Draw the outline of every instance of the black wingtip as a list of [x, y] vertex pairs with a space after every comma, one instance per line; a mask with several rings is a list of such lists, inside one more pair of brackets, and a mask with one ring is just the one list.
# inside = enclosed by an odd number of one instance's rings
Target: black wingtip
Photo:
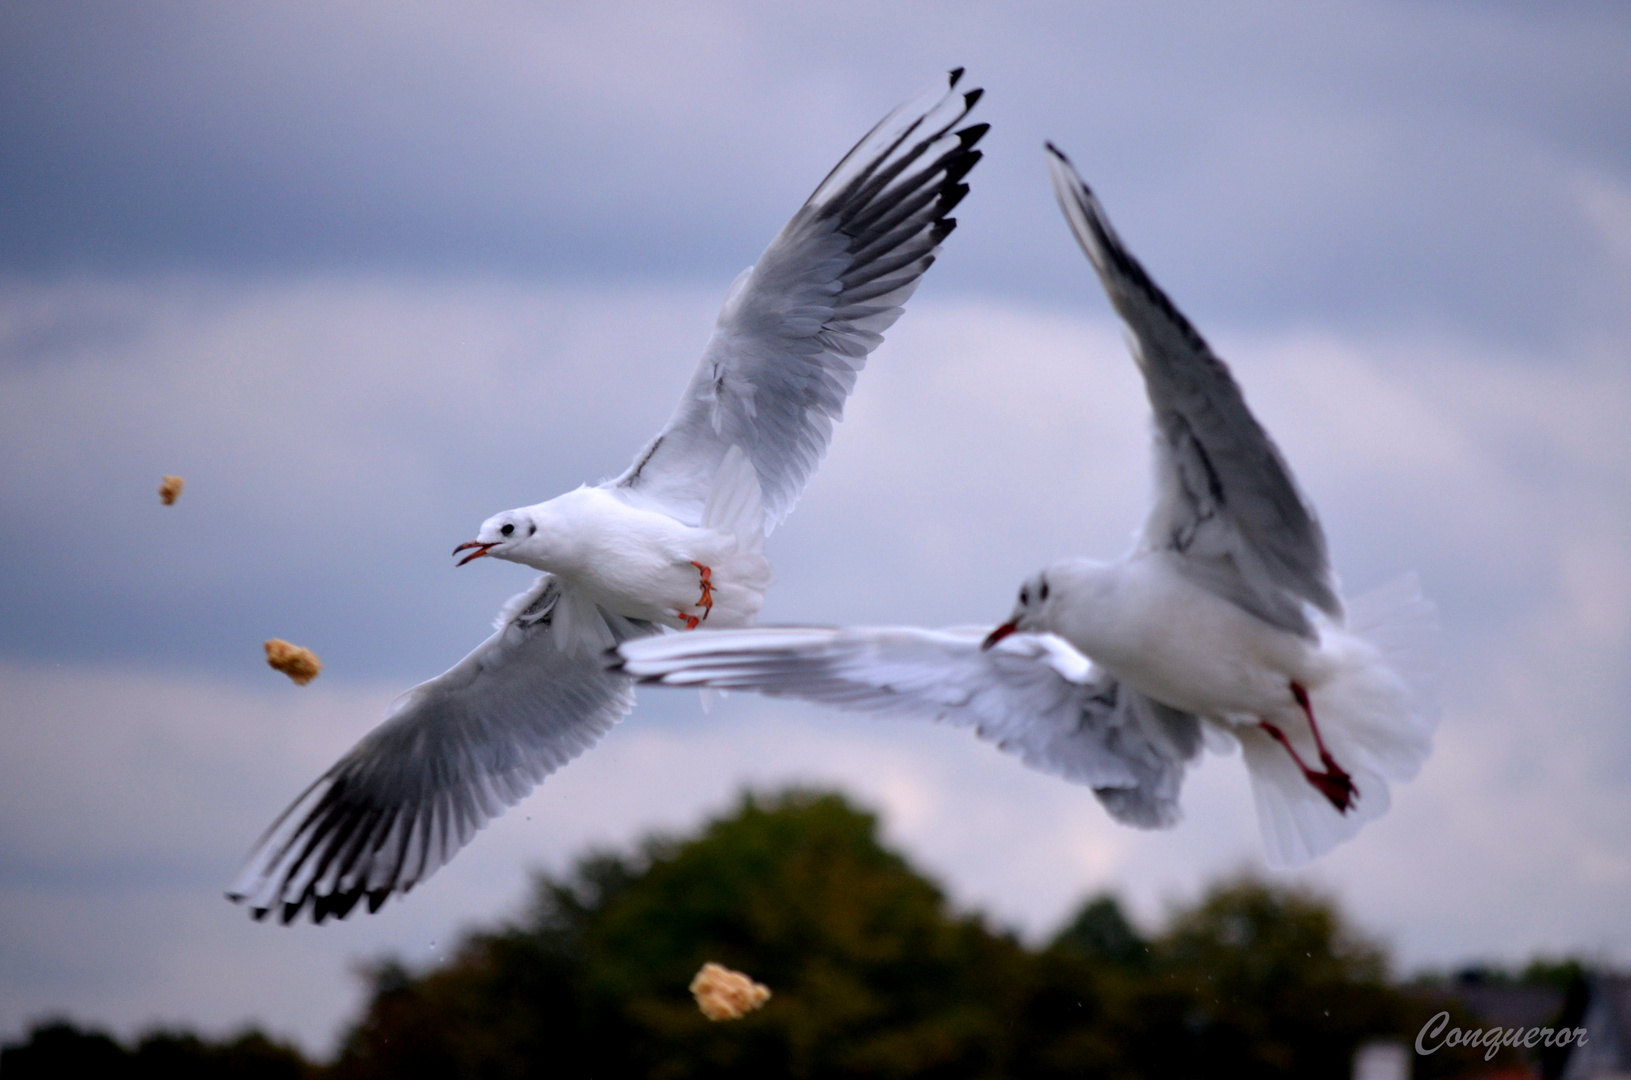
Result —
[[971, 110], [983, 96], [984, 92], [984, 88], [976, 88], [964, 94], [964, 112]]
[[949, 87], [954, 88], [964, 75], [965, 71], [965, 67], [959, 66], [950, 70], [949, 75]]
[[943, 189], [938, 202], [938, 212], [943, 216], [956, 207], [967, 195], [970, 189], [966, 183], [959, 183]]
[[963, 150], [969, 149], [982, 138], [989, 130], [991, 125], [985, 121], [963, 128], [954, 133], [959, 137]]
[[1062, 162], [1068, 165], [1070, 164], [1068, 157], [1054, 144], [1050, 141], [1045, 141], [1044, 145], [1046, 151], [1056, 157]]
[[983, 151], [973, 150], [948, 164], [945, 170], [942, 185], [948, 189], [960, 183], [963, 179], [983, 157]]

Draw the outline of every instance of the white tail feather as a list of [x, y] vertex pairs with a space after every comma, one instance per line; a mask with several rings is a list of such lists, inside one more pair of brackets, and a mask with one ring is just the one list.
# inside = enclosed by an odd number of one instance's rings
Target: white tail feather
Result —
[[1357, 791], [1356, 804], [1345, 814], [1338, 811], [1307, 781], [1284, 748], [1254, 726], [1239, 731], [1270, 865], [1295, 866], [1309, 861], [1356, 834], [1362, 825], [1386, 812], [1391, 800], [1387, 782], [1412, 779], [1428, 755], [1437, 721], [1438, 622], [1436, 608], [1422, 597], [1415, 577], [1411, 574], [1350, 602], [1348, 628], [1322, 627], [1322, 649], [1336, 663], [1335, 675], [1310, 692], [1312, 707], [1327, 747], [1339, 765], [1351, 775]]

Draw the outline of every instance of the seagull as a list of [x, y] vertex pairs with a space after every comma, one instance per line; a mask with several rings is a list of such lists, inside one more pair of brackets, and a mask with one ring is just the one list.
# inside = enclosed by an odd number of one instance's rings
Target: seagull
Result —
[[1269, 863], [1294, 867], [1322, 854], [1388, 809], [1388, 782], [1411, 779], [1429, 754], [1435, 722], [1436, 613], [1410, 575], [1343, 605], [1317, 518], [1271, 438], [1250, 411], [1229, 369], [1123, 245], [1094, 195], [1060, 151], [1046, 145], [1052, 184], [1070, 227], [1123, 322], [1154, 413], [1157, 496], [1132, 551], [1112, 563], [1069, 557], [1024, 582], [1011, 615], [994, 629], [765, 627], [628, 641], [608, 661], [646, 683], [752, 690], [878, 713], [927, 717], [965, 726], [1036, 768], [1088, 786], [1116, 820], [1143, 828], [1171, 827], [1180, 819], [1179, 794], [1186, 767], [1204, 748], [1243, 752]]
[[700, 363], [671, 419], [617, 478], [491, 517], [453, 552], [461, 566], [488, 556], [543, 571], [533, 585], [502, 607], [493, 635], [447, 672], [406, 692], [388, 708], [385, 719], [299, 796], [258, 840], [227, 895], [261, 920], [274, 910], [285, 925], [306, 910], [314, 922], [346, 917], [362, 899], [373, 913], [393, 894], [405, 894], [454, 856], [481, 827], [595, 742], [634, 706], [632, 681], [602, 663], [606, 648], [663, 630], [751, 624], [771, 579], [764, 538], [791, 510], [823, 456], [857, 376], [955, 227], [950, 211], [964, 198], [987, 124], [960, 126], [983, 92], [959, 89], [961, 67], [945, 83], [892, 111], [841, 160], [761, 255], [731, 286]]

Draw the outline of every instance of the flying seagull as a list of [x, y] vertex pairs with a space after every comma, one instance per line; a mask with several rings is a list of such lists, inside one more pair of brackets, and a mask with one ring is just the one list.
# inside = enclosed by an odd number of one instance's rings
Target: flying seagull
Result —
[[407, 892], [450, 859], [486, 823], [596, 741], [634, 705], [631, 679], [604, 668], [605, 649], [663, 629], [750, 625], [771, 579], [764, 538], [791, 510], [823, 456], [859, 373], [957, 223], [948, 215], [969, 190], [963, 179], [978, 161], [986, 123], [959, 127], [983, 91], [957, 89], [964, 72], [957, 68], [947, 84], [891, 112], [842, 159], [752, 266], [733, 283], [696, 372], [669, 422], [617, 478], [488, 518], [474, 539], [454, 549], [460, 565], [489, 556], [542, 570], [535, 584], [503, 606], [494, 634], [450, 670], [400, 696], [381, 723], [302, 793], [257, 842], [227, 895], [261, 919], [274, 910], [285, 924], [307, 910], [314, 922], [347, 915], [363, 899], [374, 912], [393, 894]]
[[1126, 326], [1154, 414], [1157, 493], [1135, 549], [1114, 563], [1061, 559], [1022, 585], [1011, 617], [993, 630], [759, 628], [625, 642], [611, 662], [644, 682], [754, 690], [873, 712], [923, 716], [969, 726], [1034, 767], [1089, 786], [1116, 820], [1148, 829], [1176, 824], [1183, 772], [1204, 745], [1242, 749], [1270, 862], [1299, 865], [1349, 838], [1390, 804], [1387, 782], [1410, 779], [1426, 758], [1438, 714], [1432, 691], [1437, 636], [1436, 613], [1409, 576], [1346, 605], [1340, 600], [1318, 519], [1227, 368], [1119, 240], [1095, 197], [1051, 143], [1046, 149], [1054, 189], [1073, 232]]

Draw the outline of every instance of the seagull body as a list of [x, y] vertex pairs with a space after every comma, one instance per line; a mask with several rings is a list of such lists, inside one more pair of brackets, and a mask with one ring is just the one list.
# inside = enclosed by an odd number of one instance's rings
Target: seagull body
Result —
[[757, 628], [649, 639], [620, 645], [616, 666], [646, 682], [752, 690], [887, 714], [923, 716], [965, 725], [1034, 767], [1090, 786], [1114, 818], [1137, 827], [1169, 827], [1179, 820], [1178, 796], [1186, 767], [1204, 746], [1243, 750], [1270, 863], [1295, 866], [1324, 852], [1388, 809], [1388, 781], [1409, 780], [1429, 753], [1437, 714], [1433, 693], [1437, 615], [1408, 577], [1343, 605], [1330, 567], [1323, 532], [1275, 445], [1250, 412], [1229, 370], [1121, 243], [1092, 193], [1050, 144], [1049, 169], [1065, 216], [1127, 329], [1155, 417], [1156, 499], [1133, 551], [1114, 563], [1061, 559], [1023, 584], [1011, 618], [993, 630]]
[[705, 513], [702, 525], [690, 526], [666, 513], [633, 504], [614, 488], [586, 486], [543, 503], [497, 515], [485, 522], [477, 539], [455, 550], [479, 549], [465, 561], [486, 555], [526, 565], [553, 575], [599, 607], [630, 620], [692, 628], [706, 620], [712, 626], [741, 626], [753, 622], [770, 581], [770, 566], [763, 553], [764, 517], [754, 471], [738, 450], [728, 459], [733, 468], [721, 470], [722, 492], [734, 481], [739, 484], [736, 520], [714, 520]]
[[1327, 682], [1333, 667], [1314, 642], [1268, 624], [1214, 593], [1191, 582], [1174, 564], [1173, 554], [1158, 550], [1109, 564], [1080, 558], [1053, 563], [1038, 581], [1049, 585], [1049, 596], [1020, 617], [1027, 631], [1054, 633], [1138, 691], [1175, 709], [1199, 715], [1282, 718], [1287, 709], [1298, 708], [1287, 687], [1294, 681], [1311, 689]]
[[969, 190], [963, 179], [982, 154], [975, 147], [989, 125], [959, 126], [982, 92], [958, 90], [959, 68], [946, 85], [891, 112], [846, 155], [748, 270], [731, 286], [712, 336], [674, 414], [623, 475], [493, 517], [453, 553], [465, 564], [489, 555], [543, 571], [531, 587], [504, 605], [492, 636], [450, 670], [400, 696], [381, 723], [295, 800], [258, 841], [227, 895], [261, 919], [274, 910], [285, 924], [306, 910], [315, 922], [346, 915], [364, 898], [370, 911], [434, 873], [484, 825], [593, 743], [633, 707], [632, 680], [605, 667], [601, 654], [621, 642], [671, 629], [751, 624], [770, 581], [764, 538], [790, 511], [822, 458], [860, 370], [917, 286], [956, 222], [948, 214]]

